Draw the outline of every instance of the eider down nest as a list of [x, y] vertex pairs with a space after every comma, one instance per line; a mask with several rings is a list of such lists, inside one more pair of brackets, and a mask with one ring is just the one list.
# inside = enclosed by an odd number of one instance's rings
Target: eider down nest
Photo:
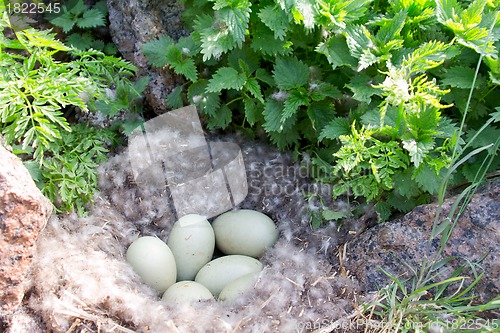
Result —
[[[343, 326], [342, 332], [356, 331], [345, 328], [345, 322], [352, 321], [357, 308], [357, 283], [342, 270], [339, 264], [339, 245], [345, 242], [348, 233], [339, 230], [334, 223], [317, 230], [311, 230], [310, 215], [326, 202], [331, 208], [341, 204], [332, 201], [328, 194], [301, 174], [299, 165], [293, 162], [290, 155], [279, 152], [265, 144], [245, 141], [236, 134], [212, 139], [237, 143], [242, 151], [250, 191], [238, 208], [254, 209], [269, 215], [276, 223], [280, 232], [279, 240], [260, 260], [266, 265], [252, 289], [233, 302], [207, 301], [180, 305], [167, 303], [152, 289], [142, 283], [123, 257], [127, 248], [139, 236], [154, 235], [165, 241], [176, 217], [166, 199], [168, 193], [160, 189], [148, 189], [135, 183], [126, 147], [99, 168], [99, 192], [87, 218], [74, 215], [52, 217], [38, 242], [38, 253], [34, 261], [24, 302], [20, 312], [33, 319], [30, 328], [31, 332], [273, 332], [329, 332]], [[305, 187], [317, 189], [314, 196], [305, 195]]]

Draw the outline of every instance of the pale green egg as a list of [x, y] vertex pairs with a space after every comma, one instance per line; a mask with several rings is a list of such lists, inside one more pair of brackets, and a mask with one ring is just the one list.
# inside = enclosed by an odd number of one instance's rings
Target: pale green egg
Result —
[[200, 269], [212, 259], [215, 246], [215, 239], [214, 232], [210, 224], [205, 217], [195, 214], [190, 214], [180, 218], [174, 225], [169, 235], [167, 243], [174, 255], [177, 266], [177, 281], [188, 280], [193, 280]]
[[222, 301], [233, 301], [239, 297], [248, 290], [252, 289], [256, 283], [261, 272], [255, 272], [253, 273], [247, 274], [236, 279], [230, 283], [225, 286], [220, 293], [218, 299]]
[[256, 272], [260, 272], [263, 268], [263, 264], [254, 258], [248, 256], [238, 255], [227, 255], [213, 260], [202, 267], [196, 276], [195, 281], [203, 285], [209, 289], [213, 295], [217, 297], [224, 287], [241, 276]]
[[199, 283], [192, 281], [181, 281], [174, 284], [168, 288], [162, 296], [162, 300], [177, 303], [182, 303], [197, 302], [207, 300], [214, 300], [212, 293], [204, 286]]
[[127, 250], [126, 255], [126, 259], [141, 278], [144, 283], [155, 289], [160, 293], [164, 293], [171, 285], [175, 283], [177, 274], [176, 271], [176, 265], [174, 257], [169, 247], [161, 240], [155, 237], [149, 236], [145, 236], [139, 238], [132, 243]]
[[243, 209], [226, 212], [217, 217], [212, 224], [215, 234], [216, 247], [226, 254], [236, 254], [245, 255], [257, 258], [263, 255], [266, 249], [273, 246], [277, 240], [279, 235], [278, 229], [272, 219], [260, 212], [252, 210]]

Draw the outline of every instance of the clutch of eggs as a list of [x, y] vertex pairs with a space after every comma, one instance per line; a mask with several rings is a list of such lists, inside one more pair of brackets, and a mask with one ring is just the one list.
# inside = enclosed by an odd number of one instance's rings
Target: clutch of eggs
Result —
[[[205, 217], [195, 214], [191, 214], [181, 217], [174, 225], [166, 243], [155, 237], [147, 236], [139, 238], [131, 244], [126, 253], [126, 258], [142, 281], [162, 294], [164, 300], [178, 303], [183, 302], [200, 301], [217, 298], [221, 300], [233, 300], [254, 284], [263, 266], [258, 260], [268, 248], [274, 245], [279, 235], [276, 225], [268, 216], [256, 211], [243, 209], [227, 212], [217, 217], [211, 225]], [[215, 247], [227, 255], [212, 260]]]

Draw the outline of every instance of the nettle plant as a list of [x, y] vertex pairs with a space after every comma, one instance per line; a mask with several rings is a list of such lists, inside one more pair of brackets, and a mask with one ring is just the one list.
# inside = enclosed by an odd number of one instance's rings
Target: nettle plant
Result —
[[[407, 211], [437, 193], [441, 177], [449, 166], [452, 156], [464, 143], [463, 130], [467, 139], [499, 104], [494, 96], [499, 93], [500, 69], [498, 50], [500, 36], [499, 1], [411, 0], [374, 1], [366, 0], [287, 0], [265, 1], [231, 0], [185, 1], [185, 20], [193, 33], [176, 41], [166, 36], [145, 44], [142, 49], [152, 65], [158, 67], [166, 66], [187, 79], [186, 84], [173, 90], [167, 97], [167, 104], [174, 109], [190, 102], [197, 105], [211, 128], [225, 128], [231, 125], [240, 129], [262, 128], [272, 142], [282, 149], [292, 149], [298, 154], [307, 153], [311, 158], [316, 179], [334, 184], [333, 193], [335, 197], [345, 195], [363, 198], [369, 203], [374, 204], [380, 220], [386, 220], [393, 210]], [[457, 183], [474, 176], [472, 160], [454, 177]], [[493, 125], [488, 132], [482, 134], [482, 143], [492, 142], [500, 133]], [[468, 114], [465, 126], [457, 126], [463, 114]], [[467, 103], [469, 91], [473, 92], [472, 103]], [[479, 59], [482, 68], [474, 68]], [[499, 168], [497, 161], [491, 168]]]
[[102, 27], [106, 26], [108, 11], [107, 5], [104, 0], [98, 1], [91, 7], [86, 6], [82, 0], [69, 0], [61, 8], [62, 13], [55, 14], [53, 13], [48, 13], [47, 16], [51, 24], [60, 27], [67, 36], [65, 38], [65, 43], [81, 50], [87, 50], [92, 49], [102, 51], [109, 55], [115, 55], [118, 51], [116, 45], [111, 42], [106, 42], [96, 37], [97, 34], [93, 32], [94, 28]]
[[[7, 13], [0, 7], [0, 86], [0, 130], [6, 144], [12, 146], [14, 153], [22, 157], [32, 176], [42, 191], [56, 206], [61, 212], [74, 210], [83, 215], [86, 204], [92, 202], [97, 183], [97, 165], [105, 160], [107, 151], [118, 140], [118, 131], [114, 128], [100, 129], [82, 124], [71, 124], [67, 118], [76, 107], [84, 113], [104, 109], [111, 115], [129, 106], [125, 102], [139, 97], [144, 85], [144, 81], [134, 85], [129, 80], [136, 68], [124, 60], [110, 56], [98, 51], [82, 51], [68, 47], [56, 39], [53, 33], [32, 28], [19, 31], [12, 30]], [[115, 88], [116, 93], [110, 94], [110, 88]], [[120, 88], [128, 93], [120, 93]]]

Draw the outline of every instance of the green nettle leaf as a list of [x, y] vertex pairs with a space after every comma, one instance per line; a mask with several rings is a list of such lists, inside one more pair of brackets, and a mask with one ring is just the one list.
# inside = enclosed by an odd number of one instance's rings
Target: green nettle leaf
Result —
[[179, 61], [171, 64], [174, 69], [174, 72], [178, 74], [183, 75], [188, 79], [193, 82], [197, 80], [198, 76], [198, 74], [194, 60], [190, 58], [185, 58], [187, 59], [179, 59]]
[[256, 78], [248, 78], [245, 83], [244, 87], [256, 98], [262, 103], [264, 103], [264, 98], [262, 94], [260, 86]]
[[441, 182], [433, 168], [427, 165], [423, 165], [418, 169], [414, 172], [414, 178], [416, 182], [420, 185], [423, 190], [431, 194], [435, 194], [438, 193]]
[[180, 108], [183, 106], [182, 91], [181, 87], [177, 87], [171, 91], [168, 95], [166, 99], [166, 103], [170, 108], [175, 109]]
[[247, 0], [233, 0], [229, 1], [225, 0], [216, 0], [213, 8], [216, 14], [216, 18], [220, 20], [225, 24], [235, 43], [241, 48], [245, 37], [246, 31], [248, 27], [251, 10], [251, 2]]
[[371, 103], [371, 97], [376, 94], [380, 93], [380, 88], [375, 88], [372, 84], [372, 77], [364, 73], [360, 73], [362, 74], [355, 75], [351, 80], [346, 86], [354, 92], [353, 98], [361, 102], [367, 103], [367, 104]]
[[277, 85], [279, 89], [290, 90], [299, 87], [303, 86], [307, 83], [309, 76], [309, 70], [308, 66], [301, 61], [295, 58], [291, 57], [277, 57], [273, 72], [273, 76]]
[[169, 49], [173, 43], [173, 40], [168, 36], [164, 36], [159, 39], [148, 42], [142, 45], [142, 49], [144, 54], [147, 58], [149, 64], [160, 68], [168, 64], [166, 55]]
[[393, 18], [389, 19], [381, 19], [381, 27], [377, 33], [376, 37], [381, 47], [389, 43], [394, 42], [395, 39], [401, 39], [400, 34], [401, 31], [405, 25], [407, 17], [407, 11], [401, 11], [396, 13]]
[[263, 128], [268, 132], [281, 132], [283, 129], [283, 125], [281, 121], [281, 115], [283, 108], [283, 104], [273, 99], [267, 99], [264, 107], [263, 114], [265, 122], [264, 121]]
[[61, 15], [51, 20], [50, 22], [55, 25], [62, 28], [63, 32], [67, 33], [72, 30], [73, 26], [74, 28], [75, 23], [73, 19], [67, 15]]
[[215, 112], [210, 118], [207, 125], [210, 129], [219, 128], [225, 129], [231, 122], [232, 118], [232, 113], [228, 106], [225, 104], [218, 108]]
[[280, 55], [285, 56], [291, 54], [293, 51], [292, 47], [293, 43], [289, 40], [285, 40], [275, 39], [274, 34], [268, 27], [261, 23], [257, 25], [254, 29], [254, 34], [251, 41], [251, 48], [256, 52], [260, 53], [264, 55], [272, 56], [276, 56]]
[[346, 38], [342, 35], [336, 35], [331, 37], [325, 42], [320, 43], [317, 47], [316, 51], [326, 56], [328, 61], [332, 65], [332, 69], [336, 69], [338, 67], [346, 66], [354, 69], [357, 65], [357, 59], [351, 55], [350, 50], [347, 44]]
[[254, 99], [249, 98], [245, 98], [243, 101], [245, 110], [245, 118], [248, 123], [252, 126], [257, 122], [259, 114], [261, 111], [255, 102]]
[[315, 102], [311, 102], [307, 109], [307, 114], [310, 121], [312, 127], [316, 133], [314, 133], [314, 139], [321, 141], [318, 139], [318, 135], [329, 122], [329, 121], [333, 119], [335, 115], [335, 108], [333, 104], [327, 101], [319, 101]]
[[340, 136], [349, 135], [351, 132], [351, 125], [348, 119], [340, 117], [336, 117], [324, 127], [319, 136], [319, 140], [321, 141], [324, 139], [331, 139], [331, 140], [340, 138]]
[[95, 9], [91, 9], [84, 12], [82, 18], [78, 19], [76, 23], [79, 28], [85, 29], [94, 28], [100, 26], [104, 26], [106, 22], [104, 16], [99, 10]]
[[396, 192], [397, 192], [402, 196], [408, 198], [416, 196], [420, 194], [420, 189], [416, 186], [412, 176], [413, 172], [413, 168], [407, 168], [407, 169], [396, 172], [392, 178], [394, 182], [394, 187]]
[[286, 34], [290, 27], [289, 19], [287, 14], [277, 6], [270, 6], [265, 7], [261, 9], [258, 15], [261, 20], [267, 27], [273, 31], [275, 40], [276, 39], [284, 40]]
[[360, 71], [379, 61], [381, 58], [377, 56], [372, 52], [375, 47], [374, 39], [370, 32], [364, 26], [358, 25], [354, 25], [346, 29], [347, 37], [347, 44], [349, 48], [350, 52], [352, 56], [358, 59], [358, 66], [357, 70]]
[[92, 44], [94, 40], [93, 36], [89, 33], [80, 34], [76, 33], [75, 33], [68, 35], [66, 38], [66, 43], [72, 46], [81, 50], [86, 50], [92, 47]]
[[199, 106], [204, 113], [210, 116], [216, 115], [217, 110], [221, 104], [220, 97], [218, 93], [213, 93], [207, 92], [208, 80], [198, 80], [198, 81], [190, 85], [188, 89], [188, 96], [189, 102]]
[[246, 82], [246, 77], [231, 67], [220, 67], [217, 71], [212, 77], [209, 81], [207, 88], [207, 92], [219, 92], [225, 89], [232, 89], [241, 90]]
[[[446, 71], [442, 76], [442, 84], [452, 86], [450, 87], [465, 89], [471, 89], [475, 74], [475, 70], [473, 68], [464, 66], [455, 66], [446, 70]], [[480, 87], [484, 84], [484, 80], [480, 73], [476, 79], [476, 83], [475, 87], [476, 89]]]
[[307, 106], [309, 103], [309, 98], [305, 92], [296, 90], [292, 90], [288, 95], [285, 101], [283, 110], [281, 118], [282, 123], [295, 114], [301, 106]]

